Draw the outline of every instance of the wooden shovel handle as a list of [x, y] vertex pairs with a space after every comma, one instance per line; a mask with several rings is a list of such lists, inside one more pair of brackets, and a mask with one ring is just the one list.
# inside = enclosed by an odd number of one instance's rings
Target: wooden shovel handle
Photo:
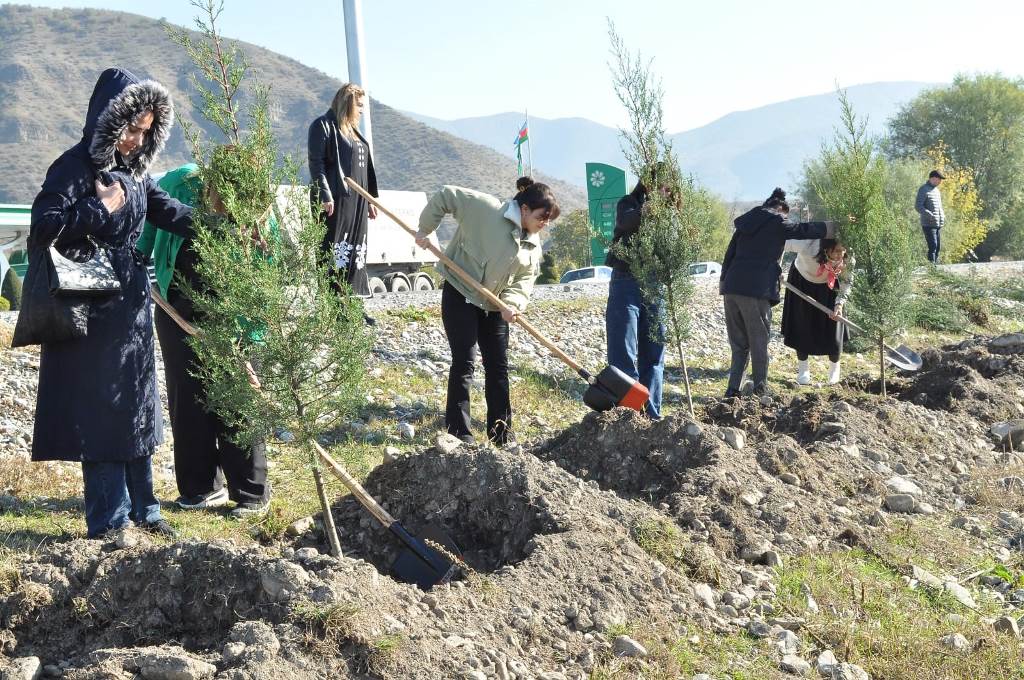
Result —
[[[828, 315], [832, 315], [834, 311], [827, 307], [786, 281], [782, 281], [783, 285], [790, 291], [810, 304]], [[835, 319], [840, 321], [852, 328], [862, 333], [866, 332], [864, 329], [847, 318], [837, 314]], [[898, 356], [905, 358], [903, 353], [884, 342], [883, 345], [888, 351], [892, 352]]]
[[[435, 255], [451, 271], [500, 310], [505, 311], [514, 311], [490, 291], [470, 276], [444, 253], [432, 243], [428, 243], [427, 249]], [[590, 380], [590, 374], [550, 340], [523, 318], [521, 314], [517, 314], [515, 318], [518, 324], [563, 362], [586, 379]], [[389, 210], [349, 177], [344, 178], [351, 189], [355, 191], [391, 219], [408, 233], [415, 238], [418, 232]]]
[[324, 464], [335, 474], [365, 508], [380, 522], [388, 529], [396, 522], [393, 517], [370, 496], [358, 481], [348, 473], [346, 469], [334, 460], [319, 443], [312, 439], [310, 440]]

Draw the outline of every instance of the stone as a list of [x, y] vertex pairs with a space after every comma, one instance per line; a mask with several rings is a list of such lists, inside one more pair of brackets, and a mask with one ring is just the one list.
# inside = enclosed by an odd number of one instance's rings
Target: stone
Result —
[[842, 663], [833, 667], [832, 680], [870, 680], [869, 674], [862, 668], [856, 664]]
[[834, 652], [827, 650], [820, 653], [816, 660], [816, 669], [819, 675], [826, 678], [831, 678], [833, 667], [839, 664]]
[[821, 424], [817, 432], [818, 436], [833, 434], [837, 434], [845, 432], [846, 428], [843, 423], [836, 421], [826, 421]]
[[789, 472], [785, 472], [779, 475], [779, 479], [784, 483], [795, 486], [800, 486], [801, 482], [800, 478], [796, 475]]
[[943, 588], [943, 581], [929, 572], [917, 566], [911, 566], [911, 577], [921, 583], [934, 588]]
[[959, 633], [951, 633], [941, 638], [940, 641], [943, 646], [958, 652], [965, 652], [970, 651], [971, 645], [965, 636]]
[[913, 495], [902, 493], [893, 494], [887, 495], [884, 502], [885, 506], [888, 511], [908, 514], [913, 512], [916, 505], [916, 501]]
[[7, 680], [37, 680], [40, 676], [42, 672], [42, 666], [41, 661], [38, 657], [32, 656], [9, 659], [0, 657], [0, 678]]
[[133, 662], [138, 666], [141, 676], [146, 680], [210, 680], [217, 671], [216, 666], [194, 657], [179, 647], [153, 647], [140, 649]]
[[943, 588], [965, 606], [972, 609], [976, 609], [977, 605], [974, 600], [968, 589], [958, 583], [951, 580], [944, 583]]
[[758, 639], [765, 639], [771, 635], [771, 627], [764, 621], [756, 619], [751, 619], [746, 626], [746, 632], [752, 637]]
[[784, 672], [801, 677], [807, 676], [811, 670], [810, 664], [795, 654], [786, 654], [782, 659], [779, 666]]
[[398, 431], [401, 438], [408, 441], [415, 439], [416, 432], [415, 427], [410, 423], [403, 421], [398, 424]]
[[993, 625], [996, 632], [1001, 633], [1008, 634], [1016, 638], [1020, 638], [1021, 636], [1020, 629], [1017, 620], [1008, 616], [1003, 616], [996, 620]]
[[783, 560], [781, 556], [777, 551], [771, 550], [762, 553], [759, 563], [772, 568], [783, 568]]
[[721, 431], [727, 444], [732, 448], [736, 450], [742, 450], [745, 446], [745, 434], [743, 431], [736, 428], [728, 427], [721, 428]]
[[751, 602], [749, 598], [742, 594], [734, 592], [727, 592], [723, 594], [722, 599], [723, 603], [730, 605], [739, 611], [749, 608]]
[[297, 561], [306, 562], [319, 558], [321, 554], [317, 548], [313, 547], [304, 547], [295, 551], [294, 557]]
[[396, 460], [401, 456], [401, 450], [394, 446], [386, 446], [382, 454], [383, 462], [388, 463], [394, 462]]
[[315, 525], [315, 519], [311, 516], [307, 516], [294, 521], [286, 529], [286, 534], [293, 537], [298, 537], [308, 532], [313, 529]]
[[1010, 446], [1012, 441], [1013, 448], [1017, 449], [1024, 448], [1024, 419], [1016, 419], [1016, 420], [1000, 422], [991, 426], [990, 432], [997, 440], [1000, 445]]
[[756, 490], [750, 490], [740, 494], [739, 498], [743, 503], [749, 507], [756, 507], [763, 499], [765, 495]]
[[800, 648], [800, 641], [798, 636], [791, 630], [783, 629], [777, 633], [775, 645], [782, 655], [796, 654]]
[[888, 479], [885, 483], [887, 487], [895, 494], [908, 494], [917, 496], [923, 493], [922, 489], [914, 482], [903, 477], [895, 476]]
[[309, 574], [299, 565], [283, 559], [272, 563], [260, 571], [260, 579], [263, 589], [272, 600], [279, 601], [288, 599], [310, 580]]
[[716, 608], [714, 592], [710, 586], [706, 584], [699, 583], [693, 585], [693, 593], [696, 599], [705, 607], [713, 610]]
[[435, 438], [435, 446], [440, 453], [450, 454], [465, 443], [454, 435], [447, 432], [438, 432]]
[[227, 642], [222, 649], [222, 657], [224, 661], [229, 664], [233, 664], [241, 658], [246, 650], [246, 644], [239, 642]]
[[936, 513], [935, 508], [930, 504], [926, 502], [918, 502], [914, 509], [914, 513], [925, 515], [932, 515]]
[[640, 643], [625, 635], [619, 635], [614, 638], [612, 646], [613, 654], [618, 657], [645, 658], [648, 654], [647, 650]]
[[1010, 333], [999, 336], [995, 338], [988, 343], [988, 348], [990, 352], [1002, 354], [1003, 353], [1020, 353], [1024, 352], [1024, 333]]

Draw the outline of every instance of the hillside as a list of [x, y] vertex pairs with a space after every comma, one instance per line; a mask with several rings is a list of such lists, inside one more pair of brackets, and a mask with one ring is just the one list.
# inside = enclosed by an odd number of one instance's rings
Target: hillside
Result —
[[[179, 117], [195, 123], [189, 100], [191, 63], [184, 52], [167, 39], [158, 21], [137, 15], [100, 10], [56, 10], [7, 4], [0, 6], [0, 150], [6, 169], [0, 177], [0, 203], [30, 203], [54, 157], [80, 139], [86, 105], [97, 75], [111, 65], [123, 66], [141, 77], [151, 77], [170, 87]], [[376, 165], [382, 188], [431, 191], [444, 184], [457, 184], [482, 189], [503, 197], [512, 191], [516, 175], [514, 163], [490, 149], [428, 127], [375, 100], [372, 105]], [[274, 130], [283, 152], [296, 154], [304, 165], [307, 124], [324, 111], [341, 82], [276, 52], [240, 42], [256, 76], [271, 88]], [[155, 170], [169, 169], [190, 159], [179, 125], [175, 127], [170, 141]], [[552, 185], [567, 208], [582, 207], [586, 199], [581, 189], [540, 175]]]
[[[798, 98], [744, 111], [734, 112], [699, 128], [670, 135], [685, 170], [697, 175], [703, 183], [727, 200], [756, 200], [776, 185], [789, 183], [799, 175], [804, 160], [817, 154], [822, 141], [830, 137], [839, 119], [839, 106], [834, 92]], [[597, 161], [624, 166], [617, 130], [583, 118], [547, 119], [532, 117], [530, 123], [535, 167], [567, 182], [582, 183], [584, 162]], [[408, 115], [436, 128], [489, 147], [508, 156], [513, 155], [512, 141], [523, 120], [523, 113], [510, 113], [446, 121], [412, 113]], [[858, 113], [869, 118], [869, 133], [879, 134], [900, 105], [914, 97], [930, 84], [913, 82], [891, 82], [860, 85], [848, 88], [848, 94]]]

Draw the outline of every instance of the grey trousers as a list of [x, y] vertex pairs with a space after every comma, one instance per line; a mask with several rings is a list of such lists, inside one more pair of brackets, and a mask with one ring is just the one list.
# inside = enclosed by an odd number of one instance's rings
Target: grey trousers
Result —
[[767, 382], [768, 364], [768, 346], [770, 335], [772, 308], [768, 300], [741, 295], [727, 294], [723, 295], [726, 327], [731, 350], [731, 362], [728, 385], [728, 390], [739, 390], [749, 358], [752, 364], [752, 379], [755, 387]]

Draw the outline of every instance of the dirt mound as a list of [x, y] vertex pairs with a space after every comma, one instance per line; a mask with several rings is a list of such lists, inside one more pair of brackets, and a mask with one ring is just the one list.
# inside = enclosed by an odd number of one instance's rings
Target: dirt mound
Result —
[[1012, 335], [993, 339], [975, 338], [937, 350], [926, 350], [921, 354], [924, 364], [920, 372], [909, 377], [908, 381], [898, 388], [899, 398], [934, 409], [966, 412], [981, 420], [993, 422], [1021, 415], [1016, 407], [1024, 398], [1024, 345], [1014, 343]]

